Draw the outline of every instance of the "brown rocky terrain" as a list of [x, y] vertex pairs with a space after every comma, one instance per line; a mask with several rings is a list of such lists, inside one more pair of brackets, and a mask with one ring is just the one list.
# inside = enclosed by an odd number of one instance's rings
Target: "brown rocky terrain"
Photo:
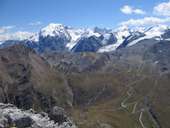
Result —
[[72, 94], [62, 74], [53, 71], [45, 60], [38, 55], [32, 50], [21, 45], [17, 45], [7, 48], [1, 49], [0, 52], [0, 102], [8, 103], [6, 102], [12, 103], [18, 106], [18, 107], [26, 109], [33, 108], [37, 110], [43, 110], [48, 111], [48, 109], [56, 105], [63, 106], [71, 106], [72, 104]]
[[121, 49], [115, 52], [102, 54], [90, 53], [63, 54], [55, 53], [45, 54], [44, 57], [50, 64], [52, 66], [58, 71], [65, 74], [69, 84], [73, 91], [74, 96], [73, 101], [74, 106], [71, 113], [77, 124], [81, 128], [101, 127], [116, 128], [131, 128], [135, 127], [144, 128], [165, 128], [170, 127], [170, 124], [168, 123], [169, 115], [169, 102], [168, 102], [170, 98], [169, 93], [170, 86], [169, 85], [170, 81], [169, 74], [170, 74], [169, 69], [169, 57], [170, 53], [168, 49], [170, 48], [169, 42], [162, 42], [154, 41], [150, 43], [146, 40], [139, 44], [129, 48]]

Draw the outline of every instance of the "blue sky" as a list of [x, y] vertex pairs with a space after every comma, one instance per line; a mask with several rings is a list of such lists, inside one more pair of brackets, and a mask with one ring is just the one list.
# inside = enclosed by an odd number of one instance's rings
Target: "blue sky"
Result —
[[141, 15], [125, 15], [121, 13], [120, 8], [125, 5], [129, 5], [137, 8], [141, 8], [148, 12], [152, 12], [152, 8], [158, 3], [160, 3], [164, 0], [0, 0], [0, 26], [13, 25], [15, 25], [23, 27], [28, 24], [30, 23], [39, 21], [43, 23], [44, 25], [49, 23], [52, 22], [62, 23], [68, 25], [78, 27], [89, 27], [93, 26], [110, 27], [114, 27], [120, 22], [124, 20], [127, 20], [132, 17], [135, 18], [141, 17]]
[[[153, 20], [160, 20], [163, 18], [168, 18], [166, 22], [169, 22], [170, 13], [168, 16], [169, 11], [168, 6], [170, 9], [170, 4], [169, 0], [0, 0], [0, 29], [5, 28], [10, 29], [10, 32], [19, 31], [25, 31], [34, 32], [47, 25], [50, 23], [60, 23], [71, 26], [76, 27], [92, 27], [96, 26], [103, 27], [115, 28], [123, 22], [133, 19], [135, 20], [138, 19], [146, 21], [146, 20], [150, 21], [153, 17], [158, 18]], [[156, 13], [153, 13], [154, 7], [164, 3], [166, 3], [165, 9], [160, 8], [163, 6], [157, 8]], [[135, 22], [138, 24], [138, 22], [142, 24], [140, 21], [136, 22], [136, 21], [131, 21], [130, 24], [132, 24]], [[151, 17], [151, 19], [143, 19], [148, 17]], [[159, 22], [164, 23], [164, 21], [157, 21]], [[161, 11], [166, 14], [159, 15], [163, 13]], [[1, 29], [0, 34], [2, 34]]]

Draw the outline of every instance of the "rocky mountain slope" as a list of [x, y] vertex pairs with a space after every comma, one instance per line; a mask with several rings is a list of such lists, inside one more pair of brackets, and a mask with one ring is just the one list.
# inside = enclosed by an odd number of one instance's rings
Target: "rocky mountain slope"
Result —
[[170, 87], [169, 86], [170, 81], [169, 76], [170, 72], [169, 67], [170, 43], [167, 39], [161, 41], [154, 39], [145, 39], [130, 47], [123, 47], [112, 53], [104, 53], [102, 54], [85, 52], [81, 53], [52, 53], [44, 54], [44, 58], [58, 71], [64, 73], [68, 81], [70, 87], [72, 88], [74, 96], [73, 105], [74, 107], [71, 112], [74, 119], [78, 126], [82, 128], [93, 127], [106, 127], [131, 128], [136, 127], [145, 128], [165, 128], [170, 127], [168, 122], [169, 114], [169, 105], [168, 100], [170, 99], [169, 92]]
[[0, 50], [0, 102], [5, 102], [5, 103], [9, 102], [14, 104], [18, 106], [19, 107], [27, 109], [32, 108], [36, 109], [37, 110], [43, 110], [48, 111], [51, 107], [55, 105], [65, 106], [71, 106], [72, 104], [72, 93], [69, 88], [69, 87], [62, 74], [53, 71], [45, 60], [38, 55], [31, 49], [21, 45], [16, 45], [11, 47], [5, 48]]

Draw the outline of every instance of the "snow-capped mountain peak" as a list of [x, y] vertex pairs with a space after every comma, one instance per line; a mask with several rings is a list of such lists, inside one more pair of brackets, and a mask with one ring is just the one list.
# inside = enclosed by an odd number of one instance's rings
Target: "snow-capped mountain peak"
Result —
[[80, 29], [68, 28], [67, 31], [69, 34], [71, 38], [70, 42], [67, 43], [66, 47], [71, 50], [77, 43], [79, 39], [80, 40], [82, 38], [88, 38], [92, 36], [96, 36], [97, 37], [101, 36], [99, 33], [95, 32], [91, 29], [90, 28], [86, 29]]
[[99, 37], [101, 34], [98, 33], [93, 31], [92, 29], [88, 28], [89, 29], [85, 29], [84, 32], [83, 36], [85, 37], [89, 37], [94, 36]]
[[123, 43], [124, 39], [130, 35], [130, 29], [128, 27], [122, 26], [124, 27], [121, 27], [117, 29], [113, 30], [113, 34], [114, 32], [116, 39], [117, 37], [117, 42], [113, 44], [108, 45], [100, 48], [98, 51], [100, 53], [106, 52], [110, 52], [115, 50]]
[[34, 42], [38, 42], [39, 40], [39, 35], [40, 34], [36, 33], [35, 34], [28, 38], [28, 40]]
[[40, 35], [44, 37], [51, 36], [52, 37], [59, 36], [63, 36], [67, 38], [69, 38], [69, 35], [67, 31], [65, 26], [61, 24], [57, 24], [51, 23], [49, 25], [45, 27], [40, 30]]
[[[121, 48], [128, 47], [132, 46], [142, 41], [150, 39], [159, 40], [165, 39], [165, 37], [161, 36], [166, 34], [166, 40], [170, 39], [169, 33], [165, 32], [169, 30], [170, 30], [168, 26], [163, 25], [159, 25], [146, 28], [147, 27], [130, 28], [126, 26], [122, 26], [118, 28], [113, 30], [109, 29], [103, 29], [97, 28], [97, 27], [93, 29], [89, 28], [74, 28], [62, 25], [63, 24], [56, 24], [52, 23], [47, 26], [41, 29], [40, 32], [32, 34], [28, 37], [28, 39], [21, 40], [22, 42], [24, 41], [31, 47], [35, 48], [38, 52], [42, 52], [46, 50], [51, 51], [81, 51], [83, 52], [84, 50], [89, 51], [95, 51], [103, 53], [104, 52], [111, 52]], [[12, 40], [6, 43], [6, 45], [13, 44], [16, 42]], [[5, 47], [5, 42], [4, 46], [3, 43], [0, 45]]]
[[150, 30], [145, 32], [145, 33], [147, 36], [160, 37], [165, 31], [166, 30], [168, 29], [168, 26], [164, 25], [159, 25], [155, 26], [150, 29], [148, 29]]
[[78, 39], [80, 39], [81, 38], [83, 33], [84, 33], [84, 30], [80, 29], [69, 28], [68, 30], [67, 30], [71, 38], [70, 42], [67, 43], [66, 47], [71, 50], [76, 44]]

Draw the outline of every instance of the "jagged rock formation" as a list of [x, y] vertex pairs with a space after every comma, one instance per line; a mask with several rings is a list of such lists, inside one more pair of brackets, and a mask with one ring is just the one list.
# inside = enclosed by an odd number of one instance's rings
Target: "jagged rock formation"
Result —
[[10, 128], [14, 127], [19, 128], [76, 128], [76, 127], [70, 119], [61, 113], [59, 109], [54, 109], [59, 112], [58, 113], [57, 115], [57, 112], [55, 112], [56, 116], [61, 116], [61, 115], [65, 116], [65, 120], [62, 122], [57, 122], [51, 119], [50, 118], [47, 113], [37, 113], [33, 110], [32, 109], [24, 111], [24, 110], [19, 109], [13, 105], [11, 104], [4, 104], [0, 103], [0, 128]]

